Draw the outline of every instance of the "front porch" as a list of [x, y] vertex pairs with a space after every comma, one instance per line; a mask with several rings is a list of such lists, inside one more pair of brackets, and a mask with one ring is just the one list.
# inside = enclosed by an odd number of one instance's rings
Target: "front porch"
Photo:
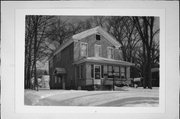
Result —
[[133, 66], [133, 64], [131, 63], [118, 60], [109, 59], [103, 58], [96, 58], [92, 57], [94, 58], [86, 58], [79, 61], [75, 63], [75, 72], [77, 75], [76, 80], [77, 78], [78, 86], [79, 87], [81, 87], [81, 89], [96, 89], [97, 87], [101, 89], [106, 88], [111, 88], [115, 86], [125, 85], [129, 85], [131, 83], [130, 76], [130, 66]]

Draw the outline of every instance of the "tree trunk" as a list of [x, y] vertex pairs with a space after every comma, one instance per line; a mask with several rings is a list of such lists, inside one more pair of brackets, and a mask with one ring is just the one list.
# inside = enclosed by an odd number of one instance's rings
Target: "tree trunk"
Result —
[[147, 68], [146, 70], [147, 66], [145, 65], [147, 65], [146, 52], [146, 47], [144, 42], [143, 45], [143, 60], [142, 58], [143, 62], [143, 87], [146, 88], [147, 86], [147, 71], [146, 73]]
[[152, 81], [151, 77], [152, 79], [151, 70], [151, 60], [150, 51], [148, 51], [148, 55], [147, 64], [147, 77], [148, 81], [147, 79], [148, 83], [147, 81], [148, 85], [148, 88], [152, 89]]
[[35, 34], [34, 41], [34, 59], [33, 63], [34, 67], [34, 89], [37, 89], [38, 92], [38, 85], [37, 76], [36, 71], [37, 73], [36, 69], [36, 65], [37, 51], [37, 39], [38, 25], [38, 16], [35, 16], [35, 20], [34, 33]]
[[26, 76], [27, 80], [26, 78], [27, 82], [27, 88], [30, 89], [30, 84], [31, 76], [30, 72], [31, 64], [31, 59], [32, 61], [31, 57], [33, 57], [31, 55], [32, 51], [31, 53], [32, 49], [32, 40], [34, 39], [29, 39], [30, 41], [29, 45], [28, 43], [29, 48], [28, 49], [28, 53], [27, 66], [27, 71]]

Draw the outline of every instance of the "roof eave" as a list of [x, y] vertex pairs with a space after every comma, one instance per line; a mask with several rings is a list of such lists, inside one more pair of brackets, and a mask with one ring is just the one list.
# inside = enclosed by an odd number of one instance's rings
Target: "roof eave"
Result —
[[135, 64], [133, 63], [127, 62], [123, 62], [111, 61], [107, 61], [99, 60], [89, 59], [85, 58], [85, 59], [80, 60], [73, 63], [74, 64], [78, 64], [86, 62], [98, 63], [111, 64], [116, 65], [114, 64], [125, 66], [135, 66]]

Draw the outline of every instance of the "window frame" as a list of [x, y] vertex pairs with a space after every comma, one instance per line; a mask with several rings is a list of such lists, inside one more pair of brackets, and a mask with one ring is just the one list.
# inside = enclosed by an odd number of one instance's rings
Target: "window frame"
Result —
[[[114, 59], [114, 48], [109, 46], [107, 48], [107, 58], [110, 59]], [[111, 53], [109, 58], [108, 51], [109, 53], [112, 49], [112, 55]], [[110, 49], [111, 49], [111, 50], [110, 51]]]
[[82, 79], [83, 79], [83, 64], [80, 64], [79, 67], [79, 78]]
[[101, 65], [101, 78], [104, 78], [104, 65]]
[[[107, 77], [109, 78], [113, 78], [113, 67], [112, 65], [107, 65]], [[111, 67], [112, 69], [110, 72], [109, 67]], [[109, 73], [112, 73], [111, 77], [109, 74]]]
[[[80, 42], [80, 56], [83, 57], [88, 57], [88, 43], [86, 42]], [[82, 49], [81, 50], [82, 46], [81, 48], [82, 44], [86, 44], [87, 45], [86, 52], [86, 56], [82, 56], [81, 52], [83, 51], [81, 51]]]
[[105, 75], [108, 76], [108, 65], [103, 65], [103, 71], [104, 77]]
[[99, 73], [100, 77], [100, 78], [96, 80], [102, 79], [101, 78], [101, 65], [97, 65], [95, 63], [94, 68], [94, 79], [96, 79], [96, 74], [95, 67], [98, 66], [100, 69]]
[[[121, 76], [120, 71], [120, 67], [118, 66], [114, 66], [114, 74], [117, 73], [120, 75], [116, 76], [115, 74], [115, 78], [120, 78]], [[115, 67], [118, 68], [118, 71], [115, 70]]]
[[[95, 44], [94, 47], [94, 56], [97, 57], [100, 57], [102, 53], [100, 52], [102, 52], [102, 48], [101, 45]], [[97, 56], [96, 55], [96, 48], [99, 48], [98, 51], [99, 51], [99, 55]]]
[[[121, 66], [120, 69], [120, 78], [122, 79], [126, 79], [126, 67], [125, 66]], [[121, 68], [124, 68], [124, 72], [122, 72]], [[122, 73], [124, 73], [124, 78], [122, 78]]]
[[[101, 40], [101, 35], [100, 34], [96, 34], [96, 39], [96, 40]], [[98, 36], [100, 38], [98, 39], [97, 38]]]

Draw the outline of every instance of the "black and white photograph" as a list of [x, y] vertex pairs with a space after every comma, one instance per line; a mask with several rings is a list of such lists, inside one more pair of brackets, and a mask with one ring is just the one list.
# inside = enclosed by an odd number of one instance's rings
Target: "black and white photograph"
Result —
[[100, 106], [123, 107], [159, 107], [159, 88], [160, 84], [159, 77], [159, 41], [159, 35], [160, 31], [159, 24], [159, 17], [153, 16], [58, 16], [36, 15], [26, 15], [25, 20], [25, 43], [24, 94], [24, 104], [26, 105], [57, 106]]
[[108, 119], [120, 118], [125, 119], [179, 119], [179, 28], [179, 7], [178, 2], [147, 1], [145, 2], [139, 1], [135, 2], [127, 1], [75, 1], [51, 1], [7, 2], [3, 1], [2, 4], [1, 20], [2, 24], [0, 49], [1, 53], [0, 68], [0, 84], [1, 88], [0, 103], [1, 108], [0, 111], [2, 119], [64, 119], [95, 119], [99, 118]]

